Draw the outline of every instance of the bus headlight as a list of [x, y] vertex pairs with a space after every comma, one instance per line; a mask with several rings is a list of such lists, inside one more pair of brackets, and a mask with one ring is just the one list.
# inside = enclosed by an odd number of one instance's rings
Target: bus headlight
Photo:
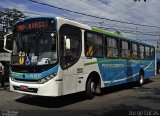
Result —
[[40, 84], [43, 84], [54, 78], [57, 74], [58, 73], [54, 73], [40, 80], [39, 81]]
[[15, 79], [11, 76], [10, 77], [10, 78], [13, 82]]

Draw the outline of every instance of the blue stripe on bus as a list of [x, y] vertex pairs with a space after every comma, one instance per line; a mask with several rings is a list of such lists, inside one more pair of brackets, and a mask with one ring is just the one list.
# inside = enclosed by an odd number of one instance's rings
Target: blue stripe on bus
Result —
[[57, 73], [58, 69], [58, 66], [60, 65], [56, 65], [56, 66], [48, 70], [41, 73], [21, 73], [11, 72], [11, 75], [9, 75], [13, 78], [18, 79], [33, 80], [39, 80], [48, 76], [54, 73]]
[[[99, 62], [98, 64], [100, 72], [102, 79], [103, 80], [106, 87], [109, 86], [117, 85], [119, 84], [126, 83], [138, 80], [139, 76], [139, 73], [140, 69], [143, 69], [145, 74], [145, 78], [148, 78], [154, 75], [155, 73], [155, 61], [153, 60], [128, 60], [124, 59], [120, 60], [112, 59], [101, 58], [97, 58], [97, 62]], [[100, 61], [104, 61], [105, 62], [100, 62]]]

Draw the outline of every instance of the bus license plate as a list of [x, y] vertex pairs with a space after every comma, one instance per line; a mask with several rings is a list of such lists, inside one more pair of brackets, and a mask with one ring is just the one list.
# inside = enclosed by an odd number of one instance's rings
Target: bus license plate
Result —
[[28, 86], [20, 86], [20, 90], [24, 91], [27, 90], [28, 90]]

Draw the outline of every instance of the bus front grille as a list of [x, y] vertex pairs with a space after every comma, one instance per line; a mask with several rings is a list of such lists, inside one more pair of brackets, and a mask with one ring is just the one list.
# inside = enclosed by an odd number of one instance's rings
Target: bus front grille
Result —
[[39, 88], [29, 88], [26, 90], [21, 90], [19, 86], [13, 86], [14, 90], [22, 91], [26, 92], [37, 93], [38, 89]]

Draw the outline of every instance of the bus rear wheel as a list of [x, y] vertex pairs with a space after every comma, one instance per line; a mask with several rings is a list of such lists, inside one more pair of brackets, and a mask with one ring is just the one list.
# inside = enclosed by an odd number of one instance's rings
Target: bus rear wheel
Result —
[[138, 82], [139, 86], [142, 86], [144, 83], [144, 73], [141, 71], [139, 74], [139, 78]]
[[87, 80], [86, 91], [86, 97], [89, 99], [91, 99], [95, 97], [95, 96], [97, 85], [96, 81], [92, 78], [89, 78], [88, 82]]

